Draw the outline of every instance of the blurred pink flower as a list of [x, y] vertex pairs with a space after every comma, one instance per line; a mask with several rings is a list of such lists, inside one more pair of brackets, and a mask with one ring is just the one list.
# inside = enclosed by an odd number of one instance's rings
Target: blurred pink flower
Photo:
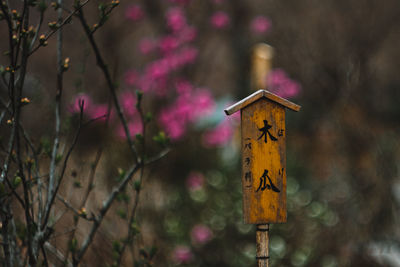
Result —
[[161, 39], [160, 42], [159, 47], [160, 45], [160, 50], [164, 53], [170, 53], [176, 49], [177, 47], [178, 49], [179, 44], [178, 40], [174, 37], [170, 35]]
[[203, 144], [207, 147], [216, 147], [223, 146], [230, 142], [234, 134], [235, 128], [226, 120], [224, 120], [224, 121], [215, 127], [215, 128], [204, 133], [203, 138]]
[[176, 112], [173, 108], [169, 108], [161, 111], [159, 117], [160, 122], [163, 126], [169, 137], [173, 140], [177, 140], [181, 138], [184, 134], [186, 129], [187, 119], [183, 118], [180, 118], [180, 114], [181, 110], [176, 110]]
[[301, 87], [299, 83], [289, 78], [287, 74], [284, 70], [280, 69], [275, 69], [270, 72], [267, 76], [267, 82], [269, 90], [274, 93], [280, 96], [285, 98], [289, 98], [297, 96], [300, 92], [301, 91]]
[[187, 47], [183, 49], [182, 49], [179, 54], [180, 55], [179, 60], [180, 58], [180, 64], [182, 65], [189, 64], [193, 64], [197, 58], [198, 52], [197, 48], [193, 47]]
[[80, 112], [80, 103], [83, 103], [83, 113], [86, 118], [95, 119], [99, 119], [99, 121], [103, 121], [106, 119], [105, 115], [107, 115], [108, 109], [108, 105], [106, 104], [97, 104], [99, 105], [94, 104], [89, 96], [90, 95], [84, 94], [86, 93], [83, 93], [76, 95], [73, 101], [73, 104], [71, 105], [67, 108], [69, 112], [79, 114]]
[[194, 41], [197, 35], [197, 31], [194, 27], [188, 26], [186, 26], [180, 31], [179, 36], [179, 40], [182, 42], [190, 42]]
[[190, 263], [193, 259], [193, 254], [190, 248], [186, 246], [178, 246], [174, 249], [173, 254], [173, 259], [176, 263], [181, 264], [185, 264]]
[[[128, 122], [127, 127], [128, 125], [129, 132], [131, 136], [134, 136], [143, 132], [143, 127], [141, 122], [139, 118], [136, 118], [135, 120]], [[121, 123], [120, 125], [117, 126], [116, 131], [117, 136], [121, 138], [122, 139], [126, 139], [126, 136], [124, 128]]]
[[144, 17], [144, 13], [142, 9], [139, 5], [132, 5], [128, 7], [125, 12], [125, 17], [130, 20], [134, 21], [138, 21], [142, 19]]
[[233, 114], [226, 118], [229, 121], [234, 124], [238, 123], [239, 122], [240, 122], [241, 115], [240, 112], [237, 112]]
[[193, 86], [189, 81], [185, 80], [179, 80], [175, 82], [176, 92], [180, 95], [186, 95], [192, 92], [193, 90]]
[[218, 29], [222, 29], [227, 27], [228, 26], [230, 22], [230, 19], [226, 12], [220, 11], [218, 11], [212, 15], [211, 19], [210, 19], [212, 26]]
[[88, 111], [88, 109], [92, 108], [92, 101], [89, 95], [88, 95], [84, 93], [81, 93], [76, 95], [73, 101], [73, 103], [69, 108], [68, 106], [68, 111], [72, 113], [80, 113], [80, 105], [83, 104], [83, 108], [84, 114]]
[[168, 74], [169, 70], [169, 65], [167, 61], [165, 60], [158, 60], [149, 64], [146, 69], [146, 75], [150, 80], [154, 80], [158, 79], [163, 78]]
[[129, 70], [125, 72], [124, 77], [125, 84], [129, 86], [133, 86], [136, 82], [138, 78], [138, 74], [136, 70]]
[[136, 98], [133, 93], [129, 91], [124, 91], [120, 96], [120, 103], [124, 113], [129, 117], [131, 117], [136, 114]]
[[191, 238], [194, 244], [204, 244], [208, 242], [213, 238], [213, 234], [210, 228], [204, 225], [200, 224], [193, 226], [191, 233]]
[[155, 82], [154, 80], [154, 89], [153, 87], [155, 94], [159, 97], [164, 97], [168, 92], [168, 79], [167, 77], [163, 77], [159, 79], [158, 78]]
[[209, 116], [215, 109], [215, 102], [209, 90], [205, 89], [198, 89], [193, 96], [192, 103], [193, 120], [201, 117]]
[[106, 116], [108, 111], [108, 105], [106, 104], [102, 104], [94, 106], [88, 110], [88, 116], [92, 119], [99, 119], [99, 121], [104, 121], [106, 120]]
[[165, 66], [168, 66], [168, 70], [170, 71], [174, 71], [178, 69], [181, 65], [179, 57], [176, 53], [171, 54], [165, 55], [165, 57], [160, 60]]
[[148, 73], [146, 73], [142, 75], [138, 81], [138, 87], [141, 91], [146, 92], [150, 91], [154, 82], [155, 81], [150, 80]]
[[261, 34], [266, 32], [270, 29], [271, 25], [271, 21], [267, 17], [263, 16], [256, 16], [252, 21], [250, 27], [251, 29], [254, 33]]
[[179, 7], [173, 7], [168, 10], [166, 15], [167, 25], [174, 33], [178, 32], [183, 29], [186, 25], [186, 17], [185, 17], [183, 9]]
[[161, 110], [159, 118], [160, 122], [171, 139], [176, 140], [180, 139], [185, 133], [187, 126], [189, 123], [208, 115], [213, 111], [215, 107], [215, 103], [212, 97], [210, 92], [205, 89], [199, 89], [189, 94], [182, 94], [178, 96], [174, 103], [170, 106]]
[[139, 43], [139, 50], [142, 54], [146, 55], [152, 52], [156, 47], [156, 42], [153, 40], [147, 38], [143, 38]]
[[188, 188], [190, 191], [194, 191], [202, 189], [204, 185], [204, 177], [201, 173], [195, 172], [191, 172], [188, 177], [186, 181], [186, 184]]

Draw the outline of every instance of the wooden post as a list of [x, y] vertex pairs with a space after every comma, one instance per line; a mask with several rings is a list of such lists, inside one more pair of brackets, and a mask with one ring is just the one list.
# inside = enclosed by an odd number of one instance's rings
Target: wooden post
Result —
[[269, 224], [259, 224], [258, 226], [257, 224], [256, 235], [256, 254], [257, 266], [260, 267], [269, 267]]
[[269, 241], [268, 237], [269, 227], [269, 223], [283, 223], [287, 221], [286, 198], [286, 145], [285, 108], [295, 111], [300, 111], [300, 106], [267, 91], [261, 89], [256, 92], [226, 109], [225, 114], [230, 115], [240, 110], [241, 114], [242, 152], [242, 174], [243, 210], [244, 222], [248, 224], [257, 224], [256, 242], [257, 248], [257, 252], [256, 257], [258, 266], [264, 267], [269, 266], [269, 253], [268, 249]]
[[[252, 53], [251, 87], [255, 91], [261, 88], [267, 88], [266, 78], [268, 74], [272, 68], [272, 62], [274, 54], [274, 50], [272, 46], [264, 43], [259, 43], [254, 46]], [[257, 227], [256, 240], [257, 254], [256, 252], [257, 264], [259, 266], [269, 266], [269, 237], [268, 233], [269, 229], [269, 224], [259, 224]]]

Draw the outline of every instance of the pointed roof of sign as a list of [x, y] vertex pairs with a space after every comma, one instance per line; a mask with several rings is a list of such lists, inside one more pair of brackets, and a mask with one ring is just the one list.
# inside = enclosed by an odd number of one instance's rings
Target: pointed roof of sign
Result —
[[227, 115], [231, 115], [240, 110], [260, 99], [262, 98], [266, 98], [296, 112], [300, 110], [301, 106], [298, 105], [278, 96], [266, 90], [261, 89], [246, 98], [245, 98], [229, 107], [224, 110], [226, 114]]

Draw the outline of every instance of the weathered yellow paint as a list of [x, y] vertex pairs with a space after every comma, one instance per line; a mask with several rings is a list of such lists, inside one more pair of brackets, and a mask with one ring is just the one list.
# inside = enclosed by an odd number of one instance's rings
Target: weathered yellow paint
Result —
[[[285, 107], [266, 98], [262, 98], [241, 110], [242, 153], [242, 174], [243, 202], [244, 222], [250, 224], [273, 223], [281, 223], [286, 222], [287, 218], [286, 201], [286, 152], [285, 141], [286, 137], [285, 120]], [[259, 130], [265, 126], [264, 121], [265, 119], [271, 127], [269, 131], [273, 137], [272, 138], [266, 133], [267, 141], [266, 143], [263, 136], [260, 138], [263, 132]], [[273, 191], [266, 175], [265, 174], [266, 184], [269, 188], [265, 188], [263, 182], [264, 178], [262, 177], [266, 170], [272, 183], [280, 192]], [[274, 136], [277, 140], [273, 141]]]

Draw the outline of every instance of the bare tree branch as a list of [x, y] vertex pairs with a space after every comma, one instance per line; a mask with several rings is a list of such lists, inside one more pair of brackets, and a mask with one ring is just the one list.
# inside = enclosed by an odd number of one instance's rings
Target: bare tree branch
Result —
[[[47, 41], [50, 37], [61, 29], [65, 25], [70, 22], [71, 18], [81, 9], [91, 0], [87, 0], [84, 2], [79, 4], [79, 8], [77, 8], [71, 13], [58, 25], [57, 29], [53, 30], [46, 34], [44, 39], [41, 41], [43, 42]], [[30, 51], [29, 56], [31, 55], [39, 49], [42, 45], [43, 44], [40, 44], [38, 45]]]
[[104, 217], [114, 201], [118, 194], [122, 192], [135, 173], [142, 167], [142, 165], [136, 164], [129, 170], [122, 181], [113, 189], [108, 198], [103, 204], [102, 208], [100, 210], [99, 214], [96, 218], [87, 237], [83, 242], [81, 247], [77, 253], [74, 257], [73, 261], [74, 267], [80, 262], [86, 251], [88, 247], [92, 242], [95, 235], [104, 218]]
[[113, 102], [120, 120], [123, 126], [127, 141], [131, 150], [133, 155], [136, 162], [140, 162], [136, 148], [131, 137], [129, 129], [122, 109], [119, 103], [117, 95], [116, 90], [115, 82], [113, 82], [108, 68], [104, 61], [99, 49], [94, 39], [92, 30], [90, 28], [84, 16], [82, 8], [77, 13], [77, 15], [95, 54], [97, 64], [102, 71], [106, 80], [107, 84], [113, 100]]

